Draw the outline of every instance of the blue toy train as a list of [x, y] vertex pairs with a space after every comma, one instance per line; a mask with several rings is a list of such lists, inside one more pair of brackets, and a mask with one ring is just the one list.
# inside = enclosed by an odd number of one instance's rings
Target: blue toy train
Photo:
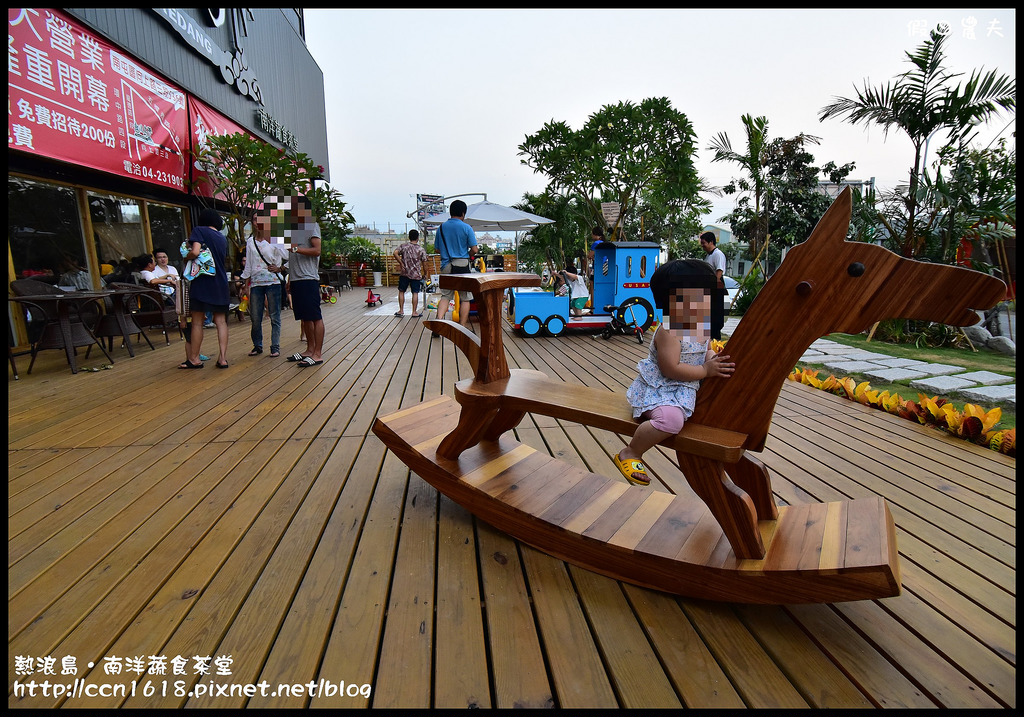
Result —
[[614, 333], [632, 333], [642, 342], [643, 333], [656, 321], [661, 321], [661, 312], [656, 308], [650, 286], [650, 277], [660, 263], [660, 246], [652, 242], [603, 242], [594, 248], [594, 276], [590, 312], [581, 317], [571, 316], [568, 296], [558, 296], [538, 288], [510, 290], [508, 313], [510, 322], [523, 336], [532, 337], [540, 335], [559, 336], [568, 328], [588, 328], [602, 331], [607, 339]]

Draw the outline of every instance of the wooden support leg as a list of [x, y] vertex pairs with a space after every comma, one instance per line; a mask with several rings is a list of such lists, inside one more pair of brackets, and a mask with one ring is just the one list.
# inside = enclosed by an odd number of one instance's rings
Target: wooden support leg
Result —
[[725, 470], [736, 486], [748, 494], [752, 499], [758, 520], [778, 520], [778, 509], [772, 493], [769, 470], [758, 458], [745, 453], [739, 462], [734, 464], [725, 464]]
[[483, 440], [496, 441], [506, 432], [516, 427], [522, 420], [526, 412], [501, 409], [497, 413], [486, 430], [483, 435]]
[[457, 460], [460, 454], [467, 449], [478, 444], [491, 425], [498, 411], [498, 405], [484, 407], [483, 402], [471, 402], [462, 406], [458, 424], [455, 429], [444, 438], [439, 445], [436, 453], [439, 457], [450, 460]]
[[705, 503], [712, 514], [718, 521], [736, 556], [741, 559], [759, 559], [764, 557], [765, 551], [757, 525], [757, 514], [751, 497], [732, 482], [720, 462], [677, 451], [680, 467], [690, 486]]

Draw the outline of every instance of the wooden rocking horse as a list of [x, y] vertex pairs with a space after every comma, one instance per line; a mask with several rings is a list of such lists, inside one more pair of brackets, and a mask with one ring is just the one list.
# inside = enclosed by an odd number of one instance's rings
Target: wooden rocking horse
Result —
[[539, 285], [537, 275], [512, 273], [445, 275], [441, 280], [444, 287], [473, 292], [479, 308], [480, 337], [451, 321], [427, 321], [428, 328], [452, 340], [467, 358], [476, 375], [455, 385], [455, 398], [440, 397], [375, 420], [373, 432], [413, 470], [441, 492], [493, 526], [552, 555], [616, 579], [696, 598], [749, 603], [835, 602], [896, 596], [901, 590], [894, 521], [880, 496], [811, 505], [776, 506], [766, 466], [747, 452], [763, 450], [775, 404], [786, 377], [812, 342], [831, 332], [858, 333], [884, 318], [910, 318], [961, 326], [978, 321], [973, 309], [989, 309], [1006, 294], [1000, 280], [962, 268], [911, 261], [872, 244], [846, 241], [852, 200], [848, 188], [839, 196], [804, 243], [792, 249], [774, 276], [766, 283], [727, 344], [737, 368], [729, 381], [708, 381], [698, 392], [695, 412], [679, 434], [662, 443], [675, 450], [683, 475], [700, 500], [639, 487], [573, 467], [515, 441], [509, 433], [528, 411], [632, 436], [637, 426], [623, 394], [553, 381], [534, 370], [508, 370], [502, 339], [501, 297], [507, 287]]

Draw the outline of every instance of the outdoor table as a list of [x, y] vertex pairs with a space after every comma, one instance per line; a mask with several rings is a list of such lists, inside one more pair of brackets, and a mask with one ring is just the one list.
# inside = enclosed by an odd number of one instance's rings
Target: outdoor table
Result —
[[321, 269], [320, 273], [326, 276], [327, 280], [326, 283], [339, 290], [345, 285], [351, 286], [351, 281], [345, 281], [346, 277], [353, 271], [348, 267], [332, 267]]
[[33, 346], [32, 359], [29, 369], [30, 374], [37, 353], [40, 349], [53, 348], [64, 348], [72, 373], [77, 373], [76, 348], [80, 346], [90, 346], [94, 343], [98, 344], [109, 362], [114, 362], [101, 342], [81, 319], [73, 321], [71, 315], [72, 307], [78, 314], [86, 303], [113, 295], [114, 292], [81, 291], [56, 294], [10, 296], [8, 300], [37, 308], [44, 313], [46, 322], [40, 337]]

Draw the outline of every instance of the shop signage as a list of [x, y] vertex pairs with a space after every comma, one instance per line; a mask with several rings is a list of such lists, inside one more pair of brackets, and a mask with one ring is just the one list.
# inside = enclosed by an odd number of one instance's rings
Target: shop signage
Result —
[[297, 151], [298, 147], [297, 137], [287, 127], [261, 108], [256, 111], [256, 120], [259, 127], [286, 146]]
[[[168, 23], [188, 45], [211, 64], [219, 69], [223, 80], [227, 84], [235, 87], [237, 91], [262, 105], [264, 104], [262, 93], [257, 79], [249, 67], [245, 54], [244, 45], [247, 39], [247, 28], [244, 14], [252, 15], [251, 10], [235, 8], [228, 10], [232, 18], [232, 34], [235, 46], [234, 54], [221, 48], [205, 31], [198, 21], [182, 10], [171, 8], [153, 8], [154, 12]], [[211, 24], [218, 27], [224, 23], [225, 12], [223, 8], [208, 9]]]
[[185, 191], [188, 146], [186, 98], [185, 93], [58, 10], [9, 8], [9, 94], [8, 131], [9, 149], [52, 158]]

